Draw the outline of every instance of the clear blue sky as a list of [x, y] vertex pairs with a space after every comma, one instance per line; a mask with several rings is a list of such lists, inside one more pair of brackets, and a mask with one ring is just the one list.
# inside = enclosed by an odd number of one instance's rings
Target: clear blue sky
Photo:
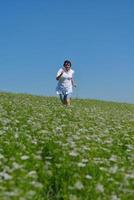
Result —
[[75, 71], [75, 79], [78, 85], [73, 97], [108, 100], [126, 102], [134, 102], [134, 0], [5, 0], [0, 2], [0, 91], [7, 91], [21, 93], [27, 93], [51, 96], [56, 95], [55, 88], [57, 83], [55, 79], [56, 72], [62, 65], [65, 59], [70, 59], [72, 62], [72, 67]]

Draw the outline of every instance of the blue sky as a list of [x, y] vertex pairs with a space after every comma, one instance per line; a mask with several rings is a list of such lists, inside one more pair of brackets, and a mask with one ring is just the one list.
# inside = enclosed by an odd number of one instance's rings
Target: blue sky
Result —
[[134, 94], [133, 90], [134, 84], [134, 14], [134, 1], [132, 0], [75, 0], [29, 0], [5, 0], [0, 2], [0, 91], [7, 91], [21, 93], [31, 93], [31, 94], [52, 96], [56, 95], [55, 91], [56, 83], [55, 76], [58, 70], [62, 65], [65, 59], [69, 59], [72, 63], [72, 67], [75, 71], [75, 79], [78, 86], [74, 93], [74, 97], [94, 99], [99, 99], [113, 101], [130, 102], [134, 103]]

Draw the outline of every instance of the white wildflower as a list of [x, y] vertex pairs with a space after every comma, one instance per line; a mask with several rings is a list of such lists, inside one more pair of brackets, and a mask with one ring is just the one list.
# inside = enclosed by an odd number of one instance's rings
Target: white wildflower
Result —
[[51, 160], [52, 158], [52, 156], [47, 156], [45, 157], [47, 160]]
[[29, 159], [29, 156], [25, 155], [23, 155], [22, 157], [21, 155], [21, 160], [25, 160]]
[[4, 195], [9, 197], [13, 197], [17, 195], [12, 191], [10, 192], [6, 191], [5, 193], [4, 191]]
[[11, 180], [12, 178], [12, 176], [7, 173], [3, 171], [3, 172], [0, 173], [0, 176], [5, 180]]
[[101, 184], [99, 182], [96, 186], [96, 191], [99, 192], [104, 192], [104, 186]]
[[74, 157], [78, 156], [78, 153], [75, 151], [71, 151], [69, 154], [69, 155]]
[[115, 174], [117, 172], [118, 168], [118, 167], [119, 166], [115, 165], [109, 169], [109, 171], [111, 174]]
[[107, 168], [103, 167], [98, 168], [102, 171], [103, 171], [107, 172]]
[[13, 168], [14, 170], [21, 169], [23, 166], [15, 162], [13, 162], [12, 166], [13, 164]]
[[83, 164], [84, 163], [87, 163], [88, 161], [88, 159], [82, 159]]
[[31, 141], [31, 143], [36, 145], [37, 144], [38, 144], [37, 140], [35, 139]]
[[116, 196], [116, 195], [112, 195], [111, 198], [111, 200], [119, 200], [121, 199]]
[[37, 177], [37, 175], [36, 171], [30, 171], [27, 176], [30, 177]]
[[4, 126], [8, 126], [6, 125], [10, 123], [10, 119], [6, 118], [4, 120], [3, 118], [2, 125]]
[[0, 159], [3, 159], [4, 157], [1, 153], [0, 155]]
[[72, 194], [69, 195], [69, 200], [78, 200], [77, 196]]
[[34, 158], [37, 160], [42, 160], [42, 159], [41, 155], [34, 155]]
[[56, 127], [55, 129], [56, 133], [58, 133], [62, 131], [62, 128], [60, 127]]
[[32, 181], [32, 185], [36, 188], [43, 188], [43, 187], [42, 183], [38, 182]]
[[129, 144], [127, 145], [126, 145], [129, 150], [134, 150], [134, 146]]
[[12, 197], [16, 197], [20, 195], [20, 190], [16, 188], [17, 189], [15, 189], [11, 191], [5, 191], [4, 194], [5, 196]]
[[5, 134], [5, 131], [8, 131], [9, 127], [8, 126], [4, 126], [3, 129]]
[[45, 161], [45, 167], [44, 165], [45, 169], [45, 170], [49, 170], [49, 166], [51, 165], [51, 162], [47, 161]]
[[83, 150], [88, 151], [90, 150], [90, 147], [84, 146], [83, 145]]
[[112, 155], [109, 159], [111, 161], [116, 162], [117, 160], [117, 156], [116, 155]]
[[126, 174], [125, 177], [130, 179], [134, 179], [134, 173], [129, 173], [131, 174]]
[[14, 137], [16, 139], [20, 138], [19, 137], [19, 136], [18, 132], [15, 132]]
[[2, 130], [0, 130], [0, 136], [4, 134], [5, 132]]
[[35, 191], [31, 190], [27, 192], [26, 195], [26, 196], [30, 197], [35, 195], [37, 193]]
[[104, 133], [105, 134], [109, 134], [109, 130], [108, 129], [104, 130], [103, 134]]
[[81, 162], [77, 164], [79, 166], [77, 167], [82, 167], [82, 168], [86, 166], [86, 163], [83, 163]]
[[88, 174], [85, 176], [85, 178], [90, 180], [91, 178], [92, 180], [92, 176]]
[[77, 135], [73, 135], [73, 139], [77, 140], [81, 139], [80, 138], [78, 135], [80, 134], [76, 133], [79, 134]]
[[78, 180], [75, 184], [74, 187], [76, 189], [80, 190], [84, 188], [84, 186], [82, 182]]

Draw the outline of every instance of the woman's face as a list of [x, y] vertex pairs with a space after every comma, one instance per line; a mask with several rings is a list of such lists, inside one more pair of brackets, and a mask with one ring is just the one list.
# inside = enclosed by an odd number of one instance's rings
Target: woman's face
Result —
[[65, 64], [65, 66], [64, 66], [67, 72], [68, 71], [70, 70], [70, 64]]

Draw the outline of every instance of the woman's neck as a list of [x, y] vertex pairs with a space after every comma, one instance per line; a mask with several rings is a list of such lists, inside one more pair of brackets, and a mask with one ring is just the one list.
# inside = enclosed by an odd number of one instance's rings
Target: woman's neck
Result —
[[71, 69], [66, 69], [64, 66], [63, 68], [65, 72], [69, 72], [70, 70]]

